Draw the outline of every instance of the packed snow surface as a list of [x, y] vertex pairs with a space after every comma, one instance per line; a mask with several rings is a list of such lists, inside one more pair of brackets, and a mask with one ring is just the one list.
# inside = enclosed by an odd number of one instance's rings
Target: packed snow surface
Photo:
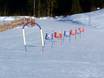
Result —
[[[104, 42], [103, 44], [104, 38], [104, 31], [103, 27], [104, 23], [104, 9], [100, 9], [102, 10], [95, 11], [90, 13], [78, 14], [70, 16], [53, 18], [49, 17], [40, 18], [36, 18], [36, 22], [42, 27], [44, 34], [48, 33], [59, 32], [68, 31], [72, 29], [76, 29], [83, 26], [84, 27], [86, 31], [83, 33], [81, 33], [81, 38], [78, 34], [75, 40], [74, 36], [69, 39], [70, 38], [65, 38], [63, 42], [62, 40], [62, 45], [60, 45], [60, 40], [56, 40], [56, 42], [51, 48], [51, 41], [44, 40], [47, 41], [43, 50], [41, 46], [40, 32], [39, 28], [35, 26], [34, 28], [25, 27], [26, 35], [27, 46], [27, 50], [26, 52], [23, 44], [22, 31], [22, 27], [9, 30], [4, 32], [0, 32], [0, 78], [103, 78], [104, 76]], [[13, 20], [15, 18], [13, 17], [6, 17], [5, 19], [9, 19], [9, 18]], [[4, 17], [0, 17], [0, 21], [2, 22], [4, 20]], [[89, 21], [90, 18], [90, 23]]]

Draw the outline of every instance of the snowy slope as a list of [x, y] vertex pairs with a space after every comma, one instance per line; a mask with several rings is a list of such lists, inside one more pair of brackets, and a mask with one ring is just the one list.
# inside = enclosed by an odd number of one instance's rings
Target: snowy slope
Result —
[[[65, 41], [61, 47], [58, 42], [54, 47], [50, 47], [50, 42], [47, 42], [46, 46], [44, 49], [44, 51], [42, 51], [41, 46], [40, 35], [38, 27], [30, 28], [26, 28], [26, 38], [28, 46], [27, 51], [28, 52], [25, 52], [23, 43], [22, 34], [22, 29], [20, 28], [16, 28], [12, 30], [9, 30], [5, 32], [0, 32], [0, 44], [1, 42], [0, 49], [0, 78], [103, 78], [104, 76], [104, 47], [103, 49], [104, 44], [103, 42], [104, 38], [103, 33], [104, 35], [104, 31], [102, 28], [102, 30], [95, 28], [91, 28], [93, 27], [86, 26], [86, 32], [81, 35], [81, 37], [80, 39], [78, 35], [77, 38], [78, 39], [71, 38], [71, 40], [65, 39]], [[36, 22], [39, 23], [44, 31], [44, 34], [48, 32], [48, 33], [51, 32], [59, 31], [63, 32], [65, 30], [69, 30], [73, 28], [77, 28], [81, 26], [85, 26], [85, 25], [74, 23], [71, 21], [59, 21], [56, 19], [49, 18], [41, 19], [37, 18], [39, 19], [36, 19]], [[98, 20], [104, 21], [103, 16], [100, 15], [96, 16], [98, 18], [100, 18], [95, 20], [100, 22], [95, 22], [95, 24], [99, 24], [99, 26], [103, 26], [100, 23], [104, 24]], [[93, 18], [96, 18], [92, 15], [94, 14], [91, 14]], [[103, 9], [102, 11], [100, 13], [104, 13], [103, 12]], [[76, 15], [75, 20], [77, 16]]]
[[103, 19], [104, 21], [104, 9], [102, 9], [100, 10], [88, 13], [77, 14], [70, 16], [65, 17], [60, 20], [67, 21], [68, 21], [68, 20], [78, 24], [83, 24], [88, 26], [92, 26], [98, 28], [104, 28], [103, 26], [104, 24]]

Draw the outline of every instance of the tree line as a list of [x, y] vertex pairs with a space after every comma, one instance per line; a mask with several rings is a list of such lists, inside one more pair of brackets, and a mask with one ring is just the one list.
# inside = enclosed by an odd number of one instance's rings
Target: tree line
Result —
[[33, 16], [33, 15], [38, 17], [43, 16], [50, 16], [63, 15], [67, 15], [74, 14], [78, 13], [87, 12], [91, 11], [96, 10], [97, 7], [103, 8], [104, 6], [104, 0], [0, 0], [0, 15], [3, 16], [11, 16], [20, 15], [18, 16], [22, 15], [20, 16], [26, 15]]

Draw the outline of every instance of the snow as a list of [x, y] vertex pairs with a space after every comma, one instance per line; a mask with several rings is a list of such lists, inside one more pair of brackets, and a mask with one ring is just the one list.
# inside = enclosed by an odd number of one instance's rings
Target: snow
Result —
[[[0, 78], [103, 78], [104, 76], [104, 47], [103, 49], [104, 44], [103, 42], [104, 38], [103, 33], [104, 35], [103, 23], [104, 17], [104, 13], [103, 15], [104, 9], [96, 11], [90, 13], [80, 14], [70, 16], [66, 17], [53, 18], [53, 19], [50, 17], [46, 17], [39, 19], [40, 18], [36, 18], [36, 22], [41, 25], [45, 36], [45, 33], [56, 32], [54, 31], [61, 32], [59, 31], [63, 32], [65, 30], [67, 31], [74, 28], [78, 28], [82, 26], [84, 26], [86, 28], [86, 32], [85, 32], [81, 34], [81, 39], [78, 35], [76, 39], [74, 37], [70, 40], [67, 38], [65, 38], [64, 42], [63, 42], [61, 47], [60, 43], [61, 42], [57, 40], [57, 44], [52, 47], [51, 46], [51, 42], [47, 42], [45, 47], [43, 51], [41, 47], [40, 32], [38, 27], [30, 28], [27, 27], [25, 30], [26, 30], [26, 40], [28, 45], [27, 50], [27, 52], [25, 52], [23, 43], [22, 34], [22, 26], [21, 28], [17, 28], [3, 32], [0, 32], [0, 44], [1, 42], [0, 49]], [[88, 21], [87, 15], [91, 15], [91, 22], [90, 26], [89, 26], [87, 19]], [[79, 23], [74, 22], [73, 23], [73, 19], [77, 21]], [[93, 24], [97, 26], [95, 28], [93, 25]], [[69, 19], [71, 18], [72, 20]]]
[[[76, 14], [71, 16], [67, 16], [61, 19], [63, 21], [71, 21], [78, 24], [82, 24], [87, 26], [91, 26], [99, 28], [102, 28], [104, 24], [103, 21], [104, 17], [103, 19], [104, 15], [104, 9], [102, 9], [92, 12], [88, 13]], [[98, 19], [100, 20], [97, 20]]]

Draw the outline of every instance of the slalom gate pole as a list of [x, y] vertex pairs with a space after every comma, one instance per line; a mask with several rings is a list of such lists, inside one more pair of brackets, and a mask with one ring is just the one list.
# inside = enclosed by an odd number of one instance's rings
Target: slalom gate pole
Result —
[[23, 26], [22, 31], [23, 39], [25, 50], [26, 52], [27, 50], [26, 44], [27, 46], [26, 41], [25, 32], [24, 27], [26, 26]]
[[43, 48], [44, 46], [44, 40], [43, 31], [44, 30], [40, 29], [41, 37], [41, 44]]
[[[36, 23], [35, 24], [39, 27], [40, 31], [41, 39], [41, 44], [43, 50], [44, 47], [44, 38], [43, 31], [40, 25]], [[27, 25], [24, 25], [22, 29], [23, 41], [25, 49], [26, 52], [27, 50], [27, 46], [25, 33], [25, 26]]]
[[41, 27], [38, 23], [34, 23], [39, 27], [40, 30], [41, 40], [42, 49], [44, 46], [44, 38], [43, 31]]

